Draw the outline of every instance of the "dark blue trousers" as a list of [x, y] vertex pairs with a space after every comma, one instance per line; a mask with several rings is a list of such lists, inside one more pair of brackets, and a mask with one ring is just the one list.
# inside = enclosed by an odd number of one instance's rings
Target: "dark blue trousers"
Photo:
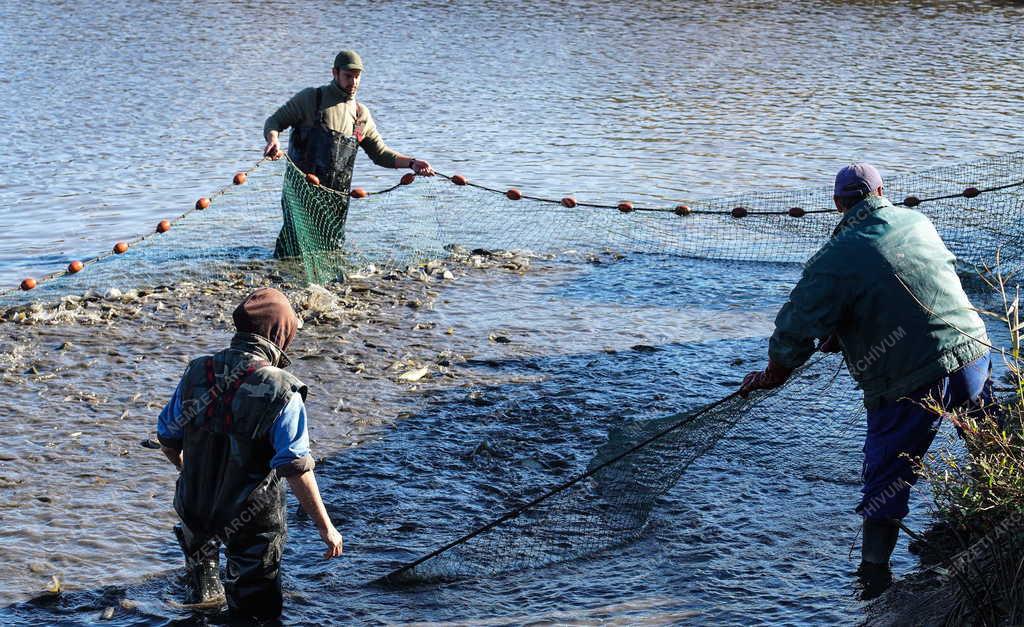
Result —
[[931, 385], [921, 388], [901, 399], [887, 403], [867, 413], [868, 428], [863, 450], [864, 454], [862, 499], [856, 510], [867, 519], [903, 519], [907, 514], [910, 491], [916, 480], [914, 463], [924, 457], [935, 436], [942, 417], [926, 406], [937, 402], [945, 412], [965, 408], [978, 411], [992, 402], [991, 363], [990, 356], [986, 355]]

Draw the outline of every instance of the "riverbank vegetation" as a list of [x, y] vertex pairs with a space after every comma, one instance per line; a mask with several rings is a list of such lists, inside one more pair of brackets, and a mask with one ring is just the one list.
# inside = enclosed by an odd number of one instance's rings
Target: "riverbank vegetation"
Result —
[[941, 447], [921, 465], [921, 474], [931, 485], [937, 508], [933, 526], [911, 542], [911, 550], [920, 554], [922, 571], [894, 589], [887, 599], [879, 600], [884, 618], [876, 622], [900, 623], [900, 617], [921, 624], [1024, 625], [1024, 362], [1019, 287], [1009, 288], [1004, 277], [997, 275], [987, 282], [994, 291], [1002, 312], [981, 312], [998, 319], [1009, 332], [1008, 348], [993, 348], [993, 359], [1004, 361], [1007, 372], [998, 382], [995, 405], [982, 413], [963, 410], [948, 415], [962, 438], [963, 447]]

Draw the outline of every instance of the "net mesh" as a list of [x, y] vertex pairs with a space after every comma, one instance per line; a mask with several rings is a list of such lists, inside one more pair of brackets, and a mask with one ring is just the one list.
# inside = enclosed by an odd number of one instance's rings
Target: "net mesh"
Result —
[[[125, 254], [108, 253], [86, 261], [86, 269], [74, 275], [62, 270], [41, 278], [39, 287], [26, 293], [13, 287], [0, 292], [0, 306], [22, 304], [90, 290], [128, 289], [187, 280], [215, 281], [228, 269], [237, 269], [239, 261], [267, 262], [252, 274], [284, 271], [305, 282], [325, 284], [368, 269], [385, 271], [447, 256], [455, 247], [520, 250], [555, 254], [568, 249], [658, 253], [705, 258], [763, 262], [802, 262], [827, 240], [838, 220], [828, 188], [755, 193], [691, 202], [680, 216], [676, 206], [631, 208], [628, 212], [582, 202], [569, 209], [558, 200], [528, 197], [512, 201], [501, 192], [472, 184], [452, 185], [460, 177], [423, 179], [353, 198], [312, 183], [292, 164], [280, 161], [252, 170], [245, 185], [230, 186], [215, 195], [211, 208], [180, 215], [168, 232], [135, 238]], [[886, 192], [895, 202], [916, 205], [933, 223], [956, 256], [971, 269], [992, 265], [999, 250], [1003, 269], [1015, 272], [1024, 262], [1024, 151], [976, 162], [888, 178]], [[296, 245], [302, 256], [270, 265], [283, 212], [292, 225], [282, 233]], [[981, 192], [977, 195], [963, 193], [970, 188]]]
[[[447, 179], [419, 179], [413, 184], [351, 201], [347, 260], [355, 264], [380, 261], [383, 250], [394, 259], [411, 260], [440, 255], [455, 244], [491, 249], [521, 249], [544, 252], [583, 248], [668, 254], [705, 258], [763, 262], [804, 262], [828, 239], [838, 220], [829, 187], [748, 194], [692, 202], [681, 216], [675, 206], [636, 208], [624, 213], [614, 207], [580, 203], [569, 209], [556, 200], [527, 197], [513, 201], [498, 190], [472, 185], [451, 185]], [[1024, 151], [972, 164], [948, 167], [888, 178], [886, 192], [896, 202], [914, 205], [914, 198], [922, 201], [916, 208], [928, 215], [953, 252], [969, 267], [992, 266], [996, 249], [1003, 249], [1003, 263], [1020, 266], [1024, 233], [1020, 219], [1024, 204]], [[313, 194], [314, 202], [329, 206], [330, 191]], [[972, 198], [962, 193], [971, 187], [982, 193]], [[315, 230], [303, 236], [315, 241], [322, 239]], [[321, 264], [317, 273], [331, 275], [331, 269]], [[388, 216], [388, 224], [381, 224], [375, 216]]]
[[486, 576], [541, 567], [556, 562], [584, 557], [638, 539], [644, 532], [658, 499], [673, 489], [690, 466], [746, 418], [752, 422], [784, 420], [804, 437], [817, 437], [822, 446], [843, 429], [837, 429], [835, 412], [823, 412], [819, 403], [807, 399], [829, 399], [829, 391], [841, 381], [839, 359], [824, 356], [797, 370], [788, 384], [775, 390], [756, 392], [745, 398], [733, 395], [716, 402], [666, 418], [636, 422], [613, 428], [584, 472], [439, 549], [401, 567], [380, 579], [380, 583], [395, 585]]
[[[252, 171], [245, 185], [226, 188], [207, 210], [185, 212], [167, 233], [136, 238], [126, 254], [105, 254], [88, 261], [86, 269], [76, 274], [56, 273], [31, 292], [9, 290], [0, 294], [0, 304], [21, 306], [91, 290], [128, 289], [187, 281], [213, 283], [244, 268], [247, 285], [259, 285], [272, 275], [286, 274], [300, 281], [327, 284], [354, 272], [385, 271], [448, 255], [459, 248], [511, 249], [541, 253], [605, 249], [756, 262], [801, 262], [827, 240], [837, 222], [829, 188], [757, 193], [691, 202], [687, 207], [612, 207], [508, 194], [448, 177], [417, 180], [365, 196], [354, 192], [350, 198], [312, 183], [290, 163], [280, 162]], [[786, 387], [744, 399], [733, 397], [714, 405], [657, 421], [626, 426], [612, 432], [583, 476], [541, 500], [495, 522], [389, 576], [392, 582], [495, 574], [588, 555], [639, 538], [659, 497], [672, 489], [689, 466], [739, 423], [784, 415], [790, 425], [798, 405], [806, 420], [799, 422], [801, 437], [836, 429], [821, 417], [834, 415], [808, 399], [827, 398], [826, 390], [835, 383], [838, 364], [826, 360], [810, 365]], [[998, 250], [1003, 271], [1015, 271], [1022, 265], [1022, 213], [1024, 209], [1024, 151], [978, 162], [888, 178], [888, 197], [926, 213], [957, 258], [971, 267], [993, 265]], [[290, 218], [287, 233], [301, 254], [283, 262], [273, 258], [282, 212]]]

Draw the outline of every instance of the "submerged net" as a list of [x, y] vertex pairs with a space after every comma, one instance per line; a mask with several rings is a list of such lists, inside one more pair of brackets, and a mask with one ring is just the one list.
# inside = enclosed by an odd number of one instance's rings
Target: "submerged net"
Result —
[[[754, 193], [659, 207], [596, 204], [537, 197], [479, 186], [460, 177], [403, 177], [403, 182], [363, 197], [355, 189], [345, 211], [345, 196], [309, 182], [292, 164], [281, 161], [251, 171], [247, 183], [218, 191], [210, 208], [179, 215], [168, 232], [135, 238], [125, 254], [107, 253], [85, 261], [86, 268], [75, 275], [59, 270], [39, 280], [40, 288], [20, 293], [15, 285], [0, 293], [0, 306], [41, 300], [90, 290], [127, 289], [187, 280], [214, 281], [241, 262], [261, 262], [250, 278], [251, 282], [272, 271], [296, 276], [296, 280], [324, 284], [367, 269], [385, 271], [444, 257], [457, 247], [519, 250], [555, 254], [570, 249], [654, 253], [756, 262], [802, 262], [827, 240], [838, 220], [828, 188]], [[886, 193], [895, 202], [912, 206], [928, 215], [952, 251], [971, 269], [993, 265], [999, 250], [1003, 269], [1016, 272], [1024, 263], [1024, 151], [987, 160], [887, 178]], [[293, 224], [292, 235], [303, 256], [283, 263], [273, 259], [276, 238], [282, 222], [282, 197]]]
[[[733, 394], [710, 404], [662, 419], [637, 422], [613, 428], [585, 471], [528, 502], [379, 579], [378, 583], [394, 585], [496, 575], [583, 557], [638, 539], [643, 533], [658, 499], [673, 489], [689, 467], [742, 421], [777, 422], [797, 427], [803, 438], [818, 438], [824, 446], [828, 439], [819, 436], [838, 433], [836, 411], [822, 411], [833, 387], [842, 384], [839, 359], [823, 356], [799, 369], [786, 385], [774, 390], [754, 392], [746, 399]], [[692, 490], [701, 490], [702, 486], [688, 486]]]

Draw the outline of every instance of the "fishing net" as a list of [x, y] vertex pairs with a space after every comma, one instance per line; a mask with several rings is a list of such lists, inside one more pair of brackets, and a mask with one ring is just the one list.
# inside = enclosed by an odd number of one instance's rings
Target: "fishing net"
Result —
[[[348, 220], [352, 246], [346, 261], [366, 264], [380, 258], [380, 251], [404, 260], [436, 256], [455, 245], [492, 249], [521, 249], [540, 253], [574, 249], [603, 249], [758, 262], [802, 262], [812, 255], [830, 236], [838, 221], [830, 187], [746, 194], [663, 207], [639, 207], [627, 202], [609, 205], [541, 198], [477, 185], [459, 176], [422, 180], [352, 200], [349, 210], [360, 218]], [[972, 164], [954, 166], [888, 178], [885, 190], [895, 203], [915, 207], [929, 216], [951, 249], [970, 270], [994, 265], [996, 251], [1001, 249], [1003, 267], [1018, 268], [1022, 260], [1024, 229], [1020, 219], [1024, 210], [1024, 152], [1020, 152]], [[315, 216], [329, 211], [331, 191], [305, 194], [314, 200]], [[316, 269], [310, 276], [335, 276], [342, 273], [314, 256]], [[303, 235], [314, 249], [324, 238], [316, 228]], [[388, 216], [387, 225], [380, 224], [379, 216]]]
[[[602, 205], [567, 199], [551, 199], [477, 185], [460, 176], [425, 178], [408, 175], [392, 187], [369, 193], [354, 189], [351, 198], [308, 181], [294, 165], [282, 160], [250, 170], [246, 184], [229, 186], [210, 196], [214, 203], [205, 210], [190, 210], [172, 220], [173, 229], [128, 240], [129, 249], [122, 254], [106, 253], [84, 261], [86, 268], [74, 274], [62, 269], [40, 278], [38, 288], [22, 293], [14, 286], [0, 293], [0, 306], [27, 303], [91, 290], [127, 289], [192, 280], [214, 282], [243, 263], [256, 262], [245, 280], [256, 283], [269, 273], [293, 274], [297, 281], [325, 284], [355, 272], [392, 270], [443, 257], [461, 249], [511, 249], [554, 254], [570, 249], [653, 253], [759, 262], [802, 262], [827, 240], [838, 220], [828, 188], [754, 193], [661, 207], [634, 206], [630, 202]], [[953, 252], [971, 270], [993, 265], [999, 250], [1003, 271], [1012, 272], [1024, 265], [1024, 151], [985, 160], [888, 178], [886, 192], [895, 202], [916, 208], [928, 215]], [[275, 239], [285, 214], [291, 223], [285, 234], [301, 252], [301, 257], [280, 262], [273, 259]]]
[[689, 467], [742, 422], [778, 423], [800, 432], [801, 437], [815, 439], [822, 447], [839, 438], [849, 441], [838, 427], [844, 420], [826, 405], [835, 387], [845, 385], [838, 358], [822, 356], [797, 371], [786, 385], [775, 390], [754, 392], [747, 399], [734, 394], [715, 402], [670, 417], [631, 423], [613, 428], [585, 471], [434, 551], [400, 567], [380, 579], [379, 583], [394, 585], [496, 575], [584, 557], [640, 538], [659, 499], [673, 489]]

